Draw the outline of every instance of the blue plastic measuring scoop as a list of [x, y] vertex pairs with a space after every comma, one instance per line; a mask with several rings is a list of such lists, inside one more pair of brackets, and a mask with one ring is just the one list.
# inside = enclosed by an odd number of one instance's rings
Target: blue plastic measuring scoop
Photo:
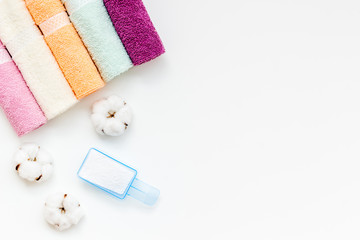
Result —
[[91, 148], [89, 151], [78, 172], [78, 176], [82, 179], [100, 189], [107, 192], [120, 199], [124, 199], [128, 195], [142, 202], [147, 205], [154, 205], [160, 194], [159, 190], [151, 186], [136, 178], [137, 174], [136, 170], [103, 153], [97, 149]]

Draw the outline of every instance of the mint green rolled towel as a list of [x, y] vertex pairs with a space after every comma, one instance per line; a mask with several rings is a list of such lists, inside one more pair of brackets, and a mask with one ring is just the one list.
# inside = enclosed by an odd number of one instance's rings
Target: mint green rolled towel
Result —
[[102, 0], [62, 0], [67, 10], [71, 20], [83, 41], [102, 76], [105, 81], [107, 82], [126, 71], [133, 66], [132, 62], [127, 53], [113, 25]]

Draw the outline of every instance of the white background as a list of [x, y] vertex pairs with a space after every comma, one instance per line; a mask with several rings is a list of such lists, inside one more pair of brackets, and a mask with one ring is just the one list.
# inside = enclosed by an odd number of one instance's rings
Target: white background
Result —
[[[167, 53], [158, 59], [133, 69], [111, 83], [106, 88], [87, 98], [71, 110], [34, 132], [20, 139], [16, 137], [4, 116], [0, 118], [0, 149], [2, 164], [0, 168], [0, 239], [151, 239], [162, 240], [207, 239], [285, 240], [310, 239], [360, 239], [360, 203], [360, 0], [226, 0], [222, 1], [208, 0], [145, 0], [146, 5], [154, 23], [164, 42]], [[95, 147], [137, 169], [139, 178], [161, 189], [161, 196], [155, 207], [148, 207], [130, 198], [121, 201], [94, 188], [78, 179], [76, 172], [90, 147]], [[89, 119], [91, 104], [98, 99], [113, 94], [122, 95], [133, 108], [135, 120], [125, 135], [118, 138], [101, 137], [95, 133]], [[51, 180], [42, 184], [27, 184], [18, 178], [11, 164], [11, 156], [19, 144], [30, 141], [38, 143], [52, 153], [56, 162], [55, 173]], [[86, 210], [86, 217], [75, 227], [60, 234], [47, 226], [42, 217], [42, 207], [47, 195], [57, 191], [63, 191], [76, 195]]]

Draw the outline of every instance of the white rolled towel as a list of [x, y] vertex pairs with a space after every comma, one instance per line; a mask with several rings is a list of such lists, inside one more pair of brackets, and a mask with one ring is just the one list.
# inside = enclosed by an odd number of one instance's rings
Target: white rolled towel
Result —
[[46, 44], [41, 33], [35, 24], [23, 0], [0, 0], [0, 39], [7, 48], [16, 64], [21, 72], [27, 84], [47, 118], [51, 119], [62, 113], [75, 104], [77, 100], [67, 81], [64, 77], [57, 63], [50, 50]]

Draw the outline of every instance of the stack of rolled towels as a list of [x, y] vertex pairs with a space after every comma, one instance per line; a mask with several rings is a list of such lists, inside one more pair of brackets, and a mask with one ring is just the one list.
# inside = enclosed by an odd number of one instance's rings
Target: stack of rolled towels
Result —
[[0, 105], [18, 136], [31, 132], [70, 108], [81, 99], [103, 87], [110, 81], [132, 67], [151, 61], [165, 52], [163, 45], [141, 0], [0, 0]]

